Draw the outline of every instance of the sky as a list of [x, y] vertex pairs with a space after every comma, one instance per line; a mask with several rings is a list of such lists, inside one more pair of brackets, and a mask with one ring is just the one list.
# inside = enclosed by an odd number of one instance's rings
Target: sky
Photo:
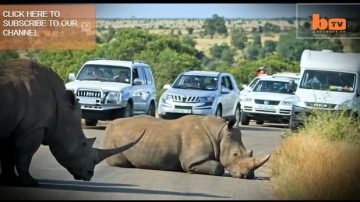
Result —
[[96, 4], [96, 17], [99, 18], [210, 18], [214, 14], [227, 18], [271, 18], [292, 17], [296, 17], [296, 4], [219, 4], [153, 4]]

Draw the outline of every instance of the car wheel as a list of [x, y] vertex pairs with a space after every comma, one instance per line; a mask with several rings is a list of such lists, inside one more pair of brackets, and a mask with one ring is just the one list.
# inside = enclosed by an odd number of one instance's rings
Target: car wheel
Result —
[[131, 103], [128, 103], [126, 107], [124, 108], [123, 115], [124, 118], [128, 117], [132, 117], [133, 115], [133, 108]]
[[147, 114], [151, 116], [155, 117], [155, 105], [152, 101], [151, 103], [148, 110]]
[[249, 125], [250, 120], [246, 115], [246, 113], [245, 113], [242, 111], [241, 110], [240, 121], [241, 125]]
[[234, 116], [237, 122], [239, 123], [241, 118], [241, 113], [239, 104], [236, 108]]
[[261, 125], [265, 123], [264, 122], [263, 120], [257, 120], [256, 123], [257, 125]]
[[85, 119], [85, 125], [88, 126], [96, 126], [98, 121], [99, 120], [93, 119]]
[[216, 110], [215, 115], [216, 116], [222, 117], [222, 110], [221, 106], [218, 106]]

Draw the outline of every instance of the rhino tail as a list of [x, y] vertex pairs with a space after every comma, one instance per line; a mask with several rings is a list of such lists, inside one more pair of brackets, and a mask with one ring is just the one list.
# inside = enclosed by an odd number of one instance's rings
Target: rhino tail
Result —
[[271, 155], [272, 154], [269, 154], [264, 157], [260, 158], [258, 157], [255, 159], [254, 170], [260, 167], [268, 161]]
[[140, 141], [140, 140], [144, 135], [146, 131], [145, 128], [144, 130], [140, 136], [135, 140], [127, 144], [120, 147], [115, 148], [111, 149], [96, 149], [97, 154], [98, 158], [95, 160], [95, 164], [97, 164], [101, 162], [102, 160], [106, 159], [106, 158], [119, 153], [123, 152], [127, 150], [133, 146]]

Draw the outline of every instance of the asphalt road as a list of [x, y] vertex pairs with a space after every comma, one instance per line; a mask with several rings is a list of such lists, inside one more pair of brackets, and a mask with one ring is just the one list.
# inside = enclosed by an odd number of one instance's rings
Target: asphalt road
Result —
[[[40, 200], [44, 199], [49, 200], [55, 199], [66, 200], [70, 199], [77, 200], [158, 200], [197, 200], [201, 199], [212, 200], [224, 200], [243, 199], [258, 200], [275, 199], [272, 193], [270, 183], [269, 162], [255, 171], [256, 179], [237, 179], [232, 177], [227, 173], [223, 176], [213, 176], [175, 172], [139, 169], [133, 168], [121, 168], [108, 166], [105, 161], [101, 162], [95, 169], [95, 174], [90, 182], [79, 181], [75, 181], [71, 175], [56, 161], [46, 146], [41, 146], [33, 158], [32, 163], [30, 168], [30, 172], [34, 178], [39, 179], [40, 186], [35, 188], [23, 187], [0, 187], [0, 199], [31, 199]], [[284, 130], [284, 126], [278, 125], [269, 125], [265, 124], [264, 126], [241, 126], [243, 134], [243, 141], [246, 148], [254, 150], [254, 156], [268, 153], [274, 151], [279, 145], [281, 141], [281, 135]], [[96, 147], [101, 145], [106, 123], [105, 125], [94, 127], [84, 127], [84, 131], [87, 137], [97, 137], [95, 144]]]

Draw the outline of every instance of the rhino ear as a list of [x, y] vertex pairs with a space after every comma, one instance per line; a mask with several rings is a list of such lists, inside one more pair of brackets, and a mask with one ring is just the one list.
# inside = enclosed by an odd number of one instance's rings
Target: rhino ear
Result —
[[230, 129], [235, 125], [236, 121], [237, 120], [233, 117], [229, 119], [227, 124], [228, 128], [229, 129]]
[[76, 103], [76, 98], [74, 92], [70, 90], [66, 90], [65, 93], [65, 98], [67, 102], [68, 104], [69, 102], [69, 106], [74, 107]]

